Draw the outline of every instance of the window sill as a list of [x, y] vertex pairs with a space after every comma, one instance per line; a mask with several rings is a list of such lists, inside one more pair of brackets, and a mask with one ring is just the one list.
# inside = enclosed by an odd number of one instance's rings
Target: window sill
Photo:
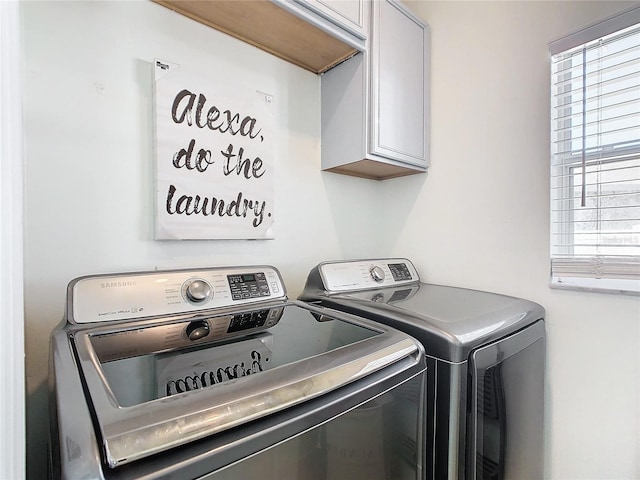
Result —
[[620, 294], [627, 295], [640, 296], [640, 280], [605, 279], [601, 279], [574, 277], [551, 277], [550, 288], [559, 289], [585, 291], [599, 293]]

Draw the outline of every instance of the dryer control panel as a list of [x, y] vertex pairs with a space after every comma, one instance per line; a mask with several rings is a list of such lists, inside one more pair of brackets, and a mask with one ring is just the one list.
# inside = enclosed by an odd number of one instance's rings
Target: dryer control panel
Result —
[[419, 276], [414, 266], [409, 260], [401, 258], [388, 258], [386, 259], [376, 259], [349, 261], [327, 262], [321, 263], [318, 268], [326, 291], [331, 292], [341, 292], [395, 286], [419, 282]]
[[74, 280], [69, 284], [67, 298], [67, 320], [71, 323], [79, 324], [120, 320], [127, 320], [194, 312], [274, 300], [286, 300], [286, 292], [281, 276], [276, 268], [269, 266], [253, 266], [249, 267], [228, 267], [192, 270], [176, 270], [82, 277]]

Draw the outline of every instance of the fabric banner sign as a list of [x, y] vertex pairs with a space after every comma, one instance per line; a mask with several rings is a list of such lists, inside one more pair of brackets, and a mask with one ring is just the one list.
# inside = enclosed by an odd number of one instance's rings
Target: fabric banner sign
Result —
[[273, 96], [261, 92], [221, 89], [216, 83], [191, 74], [178, 65], [156, 59], [154, 70], [155, 131], [156, 135], [156, 239], [268, 239], [274, 237], [273, 145], [274, 139]]

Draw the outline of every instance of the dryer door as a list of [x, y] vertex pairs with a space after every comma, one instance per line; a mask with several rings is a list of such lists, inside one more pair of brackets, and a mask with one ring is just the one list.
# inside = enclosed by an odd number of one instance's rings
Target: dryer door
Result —
[[544, 395], [545, 339], [544, 322], [539, 321], [526, 329], [474, 351], [470, 357], [470, 372], [472, 377], [471, 412], [469, 419], [468, 479], [501, 480], [506, 479], [543, 478], [543, 454], [542, 450]]

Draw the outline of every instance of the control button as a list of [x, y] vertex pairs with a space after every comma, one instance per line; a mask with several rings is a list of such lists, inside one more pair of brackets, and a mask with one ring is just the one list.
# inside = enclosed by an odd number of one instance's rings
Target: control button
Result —
[[195, 280], [188, 284], [185, 291], [187, 297], [189, 301], [196, 303], [200, 303], [204, 302], [209, 299], [212, 295], [212, 291], [211, 287], [208, 283], [203, 280]]
[[374, 266], [370, 267], [369, 272], [371, 277], [374, 281], [379, 283], [383, 281], [385, 277], [385, 274], [382, 268], [378, 266]]
[[209, 335], [210, 329], [208, 323], [203, 320], [198, 321], [193, 321], [188, 324], [186, 328], [186, 334], [189, 339], [193, 341], [203, 338]]

